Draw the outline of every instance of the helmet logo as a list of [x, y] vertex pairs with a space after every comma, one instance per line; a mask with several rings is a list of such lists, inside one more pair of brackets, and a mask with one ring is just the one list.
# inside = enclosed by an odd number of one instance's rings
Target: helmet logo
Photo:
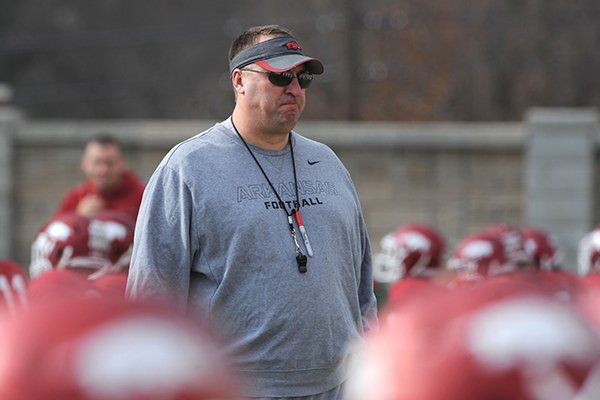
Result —
[[477, 259], [482, 257], [489, 256], [493, 254], [493, 248], [490, 242], [479, 240], [468, 244], [463, 250], [463, 256], [472, 259]]
[[430, 241], [423, 235], [419, 233], [415, 232], [410, 232], [405, 235], [405, 241], [408, 246], [412, 249], [420, 250], [425, 251], [429, 251], [431, 247]]

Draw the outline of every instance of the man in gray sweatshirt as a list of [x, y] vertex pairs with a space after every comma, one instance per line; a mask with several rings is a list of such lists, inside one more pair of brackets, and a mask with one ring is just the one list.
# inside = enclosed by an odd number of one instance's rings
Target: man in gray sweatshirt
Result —
[[348, 171], [329, 147], [301, 136], [293, 130], [305, 106], [305, 93], [314, 76], [323, 73], [323, 64], [318, 60], [304, 55], [297, 41], [287, 29], [276, 25], [251, 27], [233, 42], [229, 52], [231, 79], [236, 99], [235, 108], [230, 118], [175, 146], [165, 157], [149, 180], [138, 217], [127, 291], [130, 298], [160, 298], [173, 302], [185, 311], [207, 316], [223, 337], [227, 353], [242, 381], [243, 394], [250, 398], [294, 398], [328, 400], [340, 399], [352, 342], [377, 325], [373, 286], [370, 244], [358, 197]]

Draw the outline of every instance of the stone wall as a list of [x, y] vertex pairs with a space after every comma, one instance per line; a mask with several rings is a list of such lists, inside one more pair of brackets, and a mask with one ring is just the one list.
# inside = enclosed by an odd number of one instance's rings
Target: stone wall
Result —
[[[447, 238], [450, 249], [463, 236], [490, 223], [505, 222], [521, 226], [534, 225], [551, 228], [567, 248], [567, 263], [574, 269], [576, 240], [595, 224], [595, 162], [593, 156], [596, 147], [598, 119], [595, 110], [532, 110], [525, 121], [506, 123], [408, 123], [326, 122], [306, 121], [299, 124], [296, 131], [331, 146], [348, 168], [360, 195], [374, 250], [382, 236], [404, 223], [421, 221], [435, 225]], [[11, 257], [26, 266], [29, 262], [29, 247], [37, 228], [49, 217], [68, 187], [82, 180], [79, 163], [84, 141], [96, 132], [109, 132], [123, 140], [129, 165], [146, 181], [167, 151], [176, 143], [212, 125], [211, 121], [120, 120], [86, 121], [29, 120], [5, 109], [0, 115], [0, 257]], [[545, 160], [558, 148], [568, 145], [570, 156], [561, 161], [563, 166], [572, 164], [571, 160], [579, 160], [568, 175], [539, 174], [548, 168]], [[566, 206], [577, 197], [577, 210], [569, 211]], [[565, 197], [564, 190], [579, 188], [576, 193]], [[557, 210], [561, 210], [562, 225], [555, 219]], [[565, 168], [556, 166], [557, 173]], [[555, 145], [546, 146], [554, 139]]]

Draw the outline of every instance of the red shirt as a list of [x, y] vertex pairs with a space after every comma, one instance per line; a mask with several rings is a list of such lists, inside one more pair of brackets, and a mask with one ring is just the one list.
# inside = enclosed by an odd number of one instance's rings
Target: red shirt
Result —
[[98, 195], [103, 199], [106, 205], [106, 209], [121, 211], [131, 216], [135, 222], [138, 213], [145, 184], [131, 172], [125, 172], [120, 186], [115, 190], [108, 193], [100, 192], [91, 181], [87, 180], [81, 184], [74, 187], [67, 192], [53, 216], [66, 212], [75, 212], [75, 211], [80, 200], [89, 195]]

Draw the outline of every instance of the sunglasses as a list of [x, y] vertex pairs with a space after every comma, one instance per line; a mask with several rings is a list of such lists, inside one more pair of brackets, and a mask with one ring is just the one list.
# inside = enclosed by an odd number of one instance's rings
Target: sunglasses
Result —
[[290, 72], [286, 72], [278, 73], [267, 71], [261, 71], [250, 69], [241, 69], [242, 71], [246, 71], [267, 74], [270, 82], [274, 85], [280, 87], [284, 87], [289, 85], [293, 80], [295, 76], [298, 81], [300, 88], [304, 89], [308, 88], [311, 84], [313, 80], [313, 75], [309, 73], [303, 72], [296, 74]]

